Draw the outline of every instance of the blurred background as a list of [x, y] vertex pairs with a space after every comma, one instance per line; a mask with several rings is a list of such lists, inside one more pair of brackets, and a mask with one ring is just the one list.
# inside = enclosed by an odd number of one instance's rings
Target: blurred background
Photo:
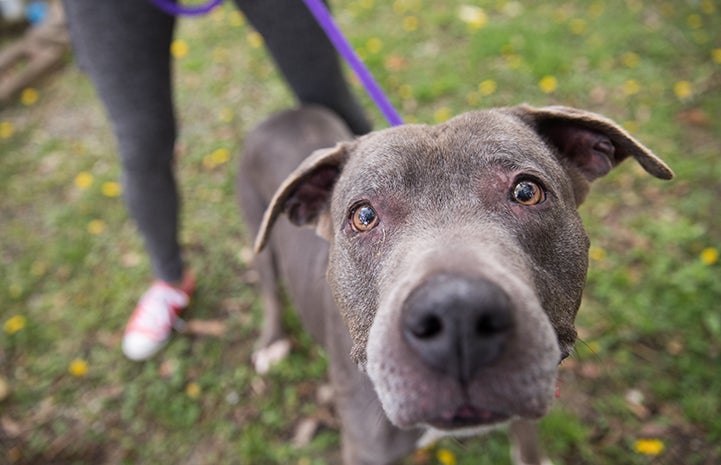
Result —
[[[0, 411], [0, 464], [336, 464], [338, 459], [338, 423], [328, 402], [324, 355], [302, 331], [290, 310], [285, 317], [293, 339], [293, 354], [263, 378], [253, 373], [249, 360], [261, 313], [249, 265], [252, 255], [235, 201], [234, 177], [245, 134], [267, 116], [295, 104], [266, 53], [261, 40], [229, 1], [202, 18], [180, 19], [171, 51], [175, 58], [175, 90], [180, 129], [176, 163], [184, 200], [182, 240], [188, 261], [199, 276], [197, 295], [187, 314], [190, 327], [153, 360], [140, 364], [126, 361], [118, 346], [128, 314], [151, 275], [141, 241], [123, 206], [116, 147], [103, 110], [86, 77], [77, 70], [56, 3], [0, 0]], [[630, 161], [596, 183], [581, 210], [592, 242], [588, 285], [578, 319], [580, 339], [574, 356], [562, 364], [558, 405], [541, 423], [543, 441], [555, 464], [721, 464], [721, 129], [721, 4], [710, 0], [663, 1], [623, 0], [564, 2], [429, 0], [332, 0], [336, 20], [407, 122], [436, 123], [470, 109], [527, 102], [536, 105], [562, 104], [584, 108], [613, 118], [670, 164], [678, 176], [671, 183], [654, 179]], [[407, 458], [406, 464], [509, 464], [508, 441], [502, 432], [467, 440], [447, 440]], [[387, 124], [351, 77], [377, 129]]]

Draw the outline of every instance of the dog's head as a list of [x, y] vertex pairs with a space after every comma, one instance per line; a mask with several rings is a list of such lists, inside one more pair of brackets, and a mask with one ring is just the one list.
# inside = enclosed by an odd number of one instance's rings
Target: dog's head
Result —
[[576, 337], [574, 322], [586, 276], [588, 240], [576, 210], [594, 179], [604, 175], [629, 156], [637, 160], [646, 171], [659, 178], [669, 179], [674, 175], [664, 163], [612, 121], [592, 113], [564, 107], [535, 108], [520, 106], [463, 114], [438, 126], [410, 125], [382, 130], [313, 154], [279, 188], [267, 212], [255, 247], [262, 249], [274, 220], [284, 212], [295, 225], [311, 225], [330, 242], [328, 281], [353, 341], [352, 359], [369, 374], [390, 421], [401, 427], [423, 425], [446, 431], [457, 432], [518, 417], [542, 417], [552, 402], [558, 363], [570, 353]]

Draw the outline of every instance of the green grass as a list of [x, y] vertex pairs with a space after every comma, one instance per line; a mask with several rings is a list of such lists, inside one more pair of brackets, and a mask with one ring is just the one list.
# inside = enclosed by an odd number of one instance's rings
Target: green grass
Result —
[[[182, 133], [178, 148], [178, 170], [184, 197], [182, 237], [188, 261], [201, 277], [190, 319], [213, 320], [225, 329], [221, 336], [180, 335], [154, 360], [140, 365], [123, 359], [117, 346], [129, 312], [150, 278], [141, 242], [118, 197], [103, 194], [105, 184], [119, 181], [115, 145], [103, 112], [86, 78], [71, 65], [38, 85], [39, 100], [30, 106], [19, 102], [0, 110], [0, 324], [0, 378], [12, 391], [0, 404], [0, 463], [43, 464], [227, 463], [316, 465], [338, 463], [338, 426], [329, 407], [317, 402], [316, 389], [324, 381], [325, 358], [288, 314], [294, 340], [294, 354], [266, 377], [256, 375], [248, 364], [261, 313], [248, 265], [249, 241], [241, 223], [233, 193], [235, 166], [246, 133], [266, 116], [293, 103], [263, 48], [253, 47], [253, 34], [228, 7], [202, 20], [181, 20], [177, 35], [189, 45], [188, 55], [176, 61], [178, 104]], [[434, 122], [467, 109], [519, 103], [572, 105], [600, 112], [619, 121], [670, 164], [679, 176], [671, 184], [654, 180], [629, 161], [595, 186], [582, 210], [593, 244], [588, 284], [578, 321], [581, 338], [575, 357], [563, 364], [558, 405], [541, 424], [544, 443], [557, 464], [712, 464], [721, 462], [721, 263], [712, 256], [721, 249], [721, 7], [708, 0], [694, 2], [607, 1], [550, 3], [479, 1], [488, 20], [477, 30], [458, 18], [459, 2], [341, 0], [333, 2], [337, 20], [407, 121]], [[414, 464], [438, 464], [438, 447], [450, 451], [458, 464], [508, 464], [508, 442], [501, 432], [483, 438], [445, 442], [408, 460]], [[321, 428], [309, 444], [297, 449], [290, 444], [296, 426], [305, 418], [317, 418]], [[637, 452], [637, 439], [658, 439], [665, 447], [656, 457]], [[87, 375], [74, 377], [68, 368], [76, 358], [87, 362]], [[228, 149], [232, 158], [214, 165], [208, 156], [218, 149]], [[361, 98], [379, 128], [386, 125], [366, 96]], [[545, 77], [554, 77], [558, 87], [547, 93], [538, 84]]]

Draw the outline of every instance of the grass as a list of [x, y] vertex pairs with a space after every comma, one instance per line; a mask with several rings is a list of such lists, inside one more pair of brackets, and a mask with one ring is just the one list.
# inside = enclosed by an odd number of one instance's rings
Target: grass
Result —
[[[202, 278], [189, 318], [216, 328], [176, 337], [165, 351], [147, 364], [124, 361], [117, 346], [129, 311], [148, 282], [150, 269], [139, 239], [117, 193], [118, 172], [115, 147], [104, 113], [85, 77], [71, 65], [38, 85], [35, 91], [0, 111], [0, 379], [11, 391], [0, 400], [0, 464], [122, 464], [149, 463], [338, 464], [338, 426], [329, 406], [317, 400], [318, 387], [325, 382], [323, 353], [302, 332], [290, 312], [287, 317], [294, 339], [294, 354], [264, 378], [249, 369], [250, 350], [259, 327], [259, 305], [248, 266], [249, 244], [236, 208], [233, 189], [235, 165], [246, 132], [266, 116], [293, 103], [252, 29], [227, 5], [206, 18], [181, 21], [176, 36], [187, 44], [187, 53], [176, 61], [178, 103], [182, 132], [178, 147], [178, 170], [184, 197], [182, 238], [190, 264]], [[561, 399], [541, 425], [544, 442], [556, 464], [712, 464], [721, 462], [721, 372], [721, 264], [718, 259], [721, 242], [721, 15], [715, 2], [652, 2], [648, 1], [538, 2], [478, 1], [483, 10], [462, 8], [462, 2], [340, 0], [333, 2], [337, 20], [407, 121], [436, 122], [467, 109], [519, 103], [574, 105], [600, 112], [617, 120], [672, 165], [678, 176], [671, 184], [654, 180], [629, 161], [595, 186], [582, 210], [593, 244], [587, 291], [578, 319], [580, 336], [576, 356], [561, 367]], [[508, 464], [506, 436], [496, 432], [484, 438], [444, 442], [407, 460], [413, 464]], [[306, 418], [320, 425], [316, 435], [300, 448], [292, 445], [295, 428]], [[379, 128], [385, 124], [365, 96], [361, 97]]]

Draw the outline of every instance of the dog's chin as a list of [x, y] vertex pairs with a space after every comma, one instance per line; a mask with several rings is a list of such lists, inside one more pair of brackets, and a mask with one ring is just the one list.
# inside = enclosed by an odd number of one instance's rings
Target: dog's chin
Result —
[[423, 422], [434, 429], [444, 431], [453, 436], [455, 431], [461, 431], [469, 429], [485, 428], [494, 425], [508, 421], [512, 417], [508, 413], [489, 410], [477, 407], [469, 404], [465, 404], [453, 410], [447, 411], [436, 417]]
[[428, 428], [441, 433], [445, 436], [461, 436], [466, 431], [488, 430], [517, 418], [538, 419], [547, 414], [553, 403], [555, 396], [555, 388], [543, 386], [543, 389], [534, 389], [526, 392], [518, 391], [515, 396], [509, 397], [497, 396], [497, 392], [487, 391], [484, 396], [470, 396], [460, 391], [450, 392], [451, 398], [439, 399], [439, 393], [420, 396], [427, 402], [407, 399], [402, 403], [392, 402], [383, 404], [383, 399], [387, 400], [386, 396], [381, 397], [381, 402], [388, 418], [393, 424], [402, 429], [415, 428]]

